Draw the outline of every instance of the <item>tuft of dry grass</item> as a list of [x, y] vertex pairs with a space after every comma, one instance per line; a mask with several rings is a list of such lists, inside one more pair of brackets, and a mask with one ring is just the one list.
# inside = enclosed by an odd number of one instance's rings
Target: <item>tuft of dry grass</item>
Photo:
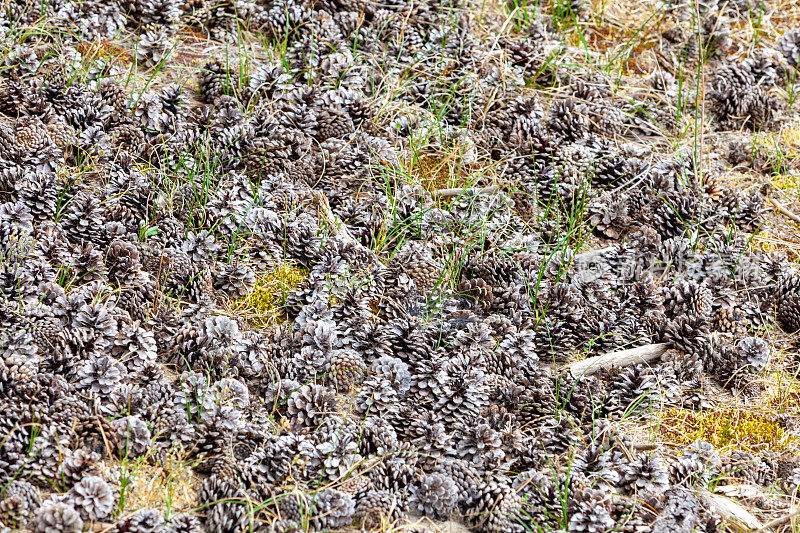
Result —
[[244, 297], [232, 302], [229, 309], [243, 318], [252, 326], [256, 328], [263, 328], [280, 323], [284, 320], [281, 314], [281, 307], [285, 304], [288, 294], [308, 276], [308, 271], [288, 262], [282, 264], [271, 270], [258, 274], [253, 289]]
[[132, 474], [132, 482], [126, 490], [125, 507], [124, 512], [132, 512], [144, 508], [155, 508], [173, 514], [177, 512], [189, 511], [196, 508], [196, 496], [201, 484], [201, 480], [194, 471], [191, 464], [187, 462], [182, 453], [176, 451], [170, 454], [162, 464], [149, 464], [145, 462], [138, 464]]
[[783, 372], [776, 372], [770, 374], [765, 381], [765, 386], [764, 401], [765, 405], [773, 409], [780, 414], [800, 415], [800, 383], [796, 376]]
[[77, 51], [90, 60], [94, 60], [99, 58], [103, 58], [115, 63], [123, 64], [132, 61], [132, 54], [117, 44], [112, 43], [106, 40], [101, 41], [83, 42], [76, 47]]
[[416, 181], [422, 185], [425, 190], [434, 191], [438, 189], [447, 188], [453, 183], [452, 166], [443, 158], [427, 154], [419, 157], [411, 166], [411, 175]]
[[461, 188], [477, 186], [496, 182], [496, 168], [491, 162], [479, 160], [469, 146], [455, 145], [428, 150], [410, 159], [407, 164], [407, 174], [412, 181], [420, 185], [428, 192], [434, 192], [440, 189]]
[[[753, 236], [750, 246], [754, 249], [760, 250], [769, 253], [784, 253], [789, 261], [796, 261], [800, 260], [800, 241], [783, 239], [779, 236], [761, 233]], [[787, 221], [786, 224], [795, 225], [792, 221]]]

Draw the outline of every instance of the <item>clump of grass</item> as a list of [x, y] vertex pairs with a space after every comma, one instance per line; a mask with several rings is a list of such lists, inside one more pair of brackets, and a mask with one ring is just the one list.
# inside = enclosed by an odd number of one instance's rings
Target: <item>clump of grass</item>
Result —
[[281, 309], [285, 302], [290, 291], [299, 285], [308, 275], [308, 271], [290, 263], [283, 263], [275, 268], [257, 275], [254, 287], [248, 294], [232, 303], [232, 310], [245, 318], [250, 325], [256, 328], [262, 328], [283, 322], [284, 319], [281, 314]]
[[788, 124], [775, 133], [763, 133], [754, 137], [753, 142], [754, 156], [759, 155], [768, 162], [773, 171], [773, 184], [780, 189], [798, 189], [798, 178], [787, 171], [795, 167], [800, 155], [800, 121]]
[[772, 182], [774, 186], [784, 191], [800, 189], [800, 175], [788, 173], [780, 174], [773, 177]]
[[175, 451], [167, 455], [166, 459], [159, 464], [151, 464], [147, 462], [140, 462], [132, 472], [132, 478], [125, 499], [123, 512], [131, 512], [144, 508], [156, 508], [164, 511], [167, 516], [180, 512], [191, 510], [196, 507], [196, 495], [202, 480], [195, 474], [190, 463], [185, 460], [182, 452]]
[[411, 176], [422, 185], [423, 188], [429, 191], [434, 191], [438, 189], [446, 188], [452, 183], [453, 179], [451, 171], [451, 165], [441, 157], [430, 154], [426, 154], [416, 158], [411, 167]]
[[795, 415], [800, 414], [800, 381], [794, 376], [785, 372], [772, 372], [765, 381], [766, 386], [765, 395], [765, 404], [779, 413], [784, 414]]
[[682, 445], [688, 444], [699, 439], [711, 443], [718, 449], [736, 449], [756, 452], [765, 449], [773, 451], [788, 451], [797, 450], [800, 442], [796, 437], [787, 434], [781, 426], [768, 414], [755, 411], [747, 411], [733, 407], [719, 410], [701, 412], [683, 409], [668, 409], [659, 416], [659, 430], [662, 436], [675, 444]]
[[[754, 236], [750, 243], [750, 247], [753, 251], [760, 250], [769, 253], [782, 253], [786, 255], [787, 260], [792, 261], [796, 261], [800, 260], [800, 242], [796, 242], [785, 239], [778, 236], [764, 235], [759, 234]], [[787, 225], [792, 226], [796, 224], [792, 221], [784, 221]]]

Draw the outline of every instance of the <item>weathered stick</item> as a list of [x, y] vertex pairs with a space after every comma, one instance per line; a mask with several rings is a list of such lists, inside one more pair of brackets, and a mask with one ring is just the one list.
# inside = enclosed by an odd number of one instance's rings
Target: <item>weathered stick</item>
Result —
[[335, 216], [330, 207], [329, 202], [325, 194], [319, 191], [312, 191], [312, 194], [316, 203], [317, 203], [323, 218], [330, 228], [333, 234], [339, 236], [343, 240], [350, 243], [360, 244], [349, 232], [345, 224]]
[[726, 518], [742, 531], [760, 530], [763, 526], [759, 520], [742, 506], [734, 501], [724, 496], [713, 494], [704, 490], [701, 494], [711, 508], [724, 518]]
[[465, 193], [482, 194], [492, 194], [499, 191], [499, 186], [488, 186], [481, 188], [463, 188], [441, 189], [433, 191], [431, 196], [439, 198], [455, 197]]
[[788, 209], [782, 204], [771, 198], [766, 199], [781, 213], [788, 218], [800, 224], [800, 216], [792, 212]]
[[714, 493], [721, 494], [733, 498], [741, 499], [744, 498], [750, 498], [765, 497], [766, 495], [762, 488], [758, 486], [750, 484], [736, 483], [737, 484], [721, 485], [717, 485], [714, 489]]
[[661, 343], [650, 344], [626, 350], [608, 353], [600, 356], [588, 358], [583, 360], [568, 364], [567, 367], [574, 377], [579, 377], [587, 374], [591, 374], [604, 369], [615, 367], [624, 367], [643, 362], [648, 362], [658, 359], [667, 349], [667, 344]]
[[761, 528], [757, 529], [754, 533], [765, 533], [772, 530], [777, 527], [782, 525], [796, 517], [800, 515], [800, 510], [795, 510], [795, 511], [766, 523]]

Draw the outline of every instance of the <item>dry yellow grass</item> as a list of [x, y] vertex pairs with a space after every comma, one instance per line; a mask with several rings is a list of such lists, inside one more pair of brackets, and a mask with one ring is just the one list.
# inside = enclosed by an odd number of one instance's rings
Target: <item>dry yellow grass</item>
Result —
[[[777, 236], [768, 234], [759, 234], [753, 236], [750, 245], [752, 249], [759, 250], [770, 253], [784, 253], [789, 261], [796, 261], [800, 260], [800, 243], [792, 240], [783, 239]], [[787, 223], [795, 227], [797, 225], [789, 220]]]
[[772, 372], [765, 381], [764, 401], [766, 405], [773, 409], [780, 414], [800, 415], [800, 381], [794, 376], [785, 372]]
[[201, 480], [180, 452], [170, 453], [163, 465], [150, 464], [143, 462], [134, 466], [128, 465], [127, 468], [131, 475], [131, 482], [126, 489], [125, 506], [124, 512], [132, 512], [144, 508], [153, 508], [172, 513], [193, 510], [196, 506], [196, 494], [201, 484]]

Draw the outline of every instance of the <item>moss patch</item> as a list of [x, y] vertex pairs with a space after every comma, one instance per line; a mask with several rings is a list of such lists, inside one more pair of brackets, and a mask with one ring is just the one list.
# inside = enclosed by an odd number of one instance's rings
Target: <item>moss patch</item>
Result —
[[240, 314], [252, 327], [263, 328], [283, 321], [280, 312], [281, 307], [285, 304], [288, 294], [302, 282], [308, 275], [308, 271], [289, 263], [285, 263], [274, 269], [258, 274], [253, 289], [244, 297], [234, 301], [232, 305], [232, 310]]
[[681, 409], [668, 409], [659, 416], [658, 427], [662, 437], [678, 445], [685, 445], [699, 439], [710, 443], [719, 449], [732, 448], [756, 452], [760, 450], [785, 451], [798, 449], [798, 439], [785, 433], [784, 429], [767, 414], [733, 408], [727, 408], [717, 411], [699, 412]]
[[411, 166], [411, 176], [428, 191], [433, 191], [444, 188], [448, 188], [453, 183], [459, 181], [453, 174], [452, 162], [435, 155], [425, 154], [417, 158]]

